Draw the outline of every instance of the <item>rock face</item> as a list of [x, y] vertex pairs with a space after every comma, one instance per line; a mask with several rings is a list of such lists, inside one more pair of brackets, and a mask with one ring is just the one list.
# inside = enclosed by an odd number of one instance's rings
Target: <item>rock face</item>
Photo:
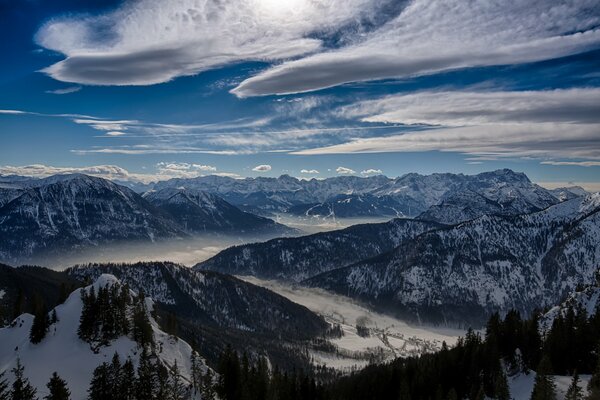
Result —
[[103, 179], [82, 175], [63, 175], [36, 181], [35, 185], [21, 189], [20, 195], [0, 207], [0, 259], [10, 261], [18, 258], [22, 260], [35, 254], [54, 253], [76, 248], [123, 240], [143, 240], [152, 241], [158, 238], [185, 236], [184, 232], [157, 209], [131, 190]]
[[441, 227], [439, 223], [407, 219], [395, 219], [386, 223], [357, 225], [338, 231], [319, 233], [302, 237], [274, 239], [266, 242], [232, 247], [221, 252], [212, 258], [195, 266], [194, 270], [210, 270], [239, 275], [253, 275], [261, 278], [286, 280], [298, 282], [324, 272], [352, 264], [359, 260], [375, 256], [392, 249], [408, 238], [412, 238], [424, 232]]
[[271, 219], [259, 216], [243, 211], [217, 196], [207, 192], [190, 189], [180, 189], [166, 188], [161, 190], [148, 192], [144, 195], [145, 199], [155, 206], [164, 211], [185, 230], [191, 233], [222, 232], [231, 232], [236, 234], [270, 232], [286, 233], [292, 230], [284, 226], [276, 223]]
[[514, 308], [526, 314], [546, 304], [556, 304], [579, 284], [591, 282], [600, 262], [600, 194], [596, 193], [568, 201], [531, 214], [513, 217], [499, 216], [485, 216], [445, 229], [434, 230], [403, 242], [395, 249], [381, 256], [328, 272], [306, 280], [305, 284], [353, 296], [397, 313], [433, 321], [483, 322], [486, 314], [492, 311]]

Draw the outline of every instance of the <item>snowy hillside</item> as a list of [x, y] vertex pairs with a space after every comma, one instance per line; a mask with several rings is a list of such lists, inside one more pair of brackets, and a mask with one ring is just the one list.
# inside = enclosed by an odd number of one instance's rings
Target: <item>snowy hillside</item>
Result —
[[482, 322], [488, 312], [515, 308], [526, 314], [536, 307], [556, 303], [582, 283], [590, 283], [600, 263], [600, 194], [593, 194], [583, 198], [577, 198], [557, 205], [537, 213], [515, 217], [485, 216], [450, 228], [431, 231], [403, 242], [394, 251], [376, 258], [359, 262], [352, 266], [331, 271], [307, 280], [306, 284], [331, 290], [365, 300], [387, 309], [393, 308], [397, 312], [417, 317], [439, 321], [452, 320]]
[[434, 222], [406, 219], [395, 219], [385, 223], [356, 225], [342, 230], [320, 233], [294, 238], [273, 239], [267, 242], [230, 247], [208, 260], [197, 264], [193, 269], [200, 270], [209, 270], [238, 275], [251, 275], [263, 278], [289, 280], [298, 282], [321, 273], [349, 265], [359, 260], [369, 258], [390, 250], [409, 238], [413, 238], [422, 233], [443, 226]]
[[131, 190], [103, 179], [78, 174], [55, 176], [35, 181], [35, 186], [22, 189], [22, 194], [0, 207], [0, 259], [7, 261], [19, 260], [23, 262], [31, 258], [39, 258], [46, 254], [56, 254], [62, 251], [126, 240], [131, 241], [152, 241], [162, 238], [184, 236], [186, 235], [176, 224], [166, 218], [157, 209]]
[[[83, 306], [81, 296], [81, 289], [77, 289], [69, 296], [65, 303], [55, 308], [58, 321], [50, 325], [48, 332], [40, 343], [33, 344], [28, 340], [34, 316], [26, 313], [17, 318], [11, 326], [0, 329], [0, 371], [11, 371], [19, 358], [25, 369], [25, 374], [40, 395], [47, 393], [46, 384], [54, 370], [67, 381], [74, 400], [82, 400], [86, 398], [86, 394], [94, 369], [103, 362], [110, 362], [116, 351], [124, 362], [129, 357], [137, 367], [141, 351], [140, 346], [128, 336], [121, 336], [106, 346], [100, 346], [97, 352], [93, 351], [90, 345], [79, 338], [78, 331]], [[178, 365], [183, 378], [189, 380], [191, 373], [191, 348], [187, 343], [160, 330], [155, 320], [150, 316], [152, 332], [156, 346], [156, 354], [161, 361], [168, 366]], [[99, 288], [120, 284], [117, 279], [110, 275], [102, 275], [91, 285], [84, 289], [89, 291], [92, 286], [97, 293]], [[153, 301], [147, 298], [147, 305], [151, 309]], [[12, 378], [9, 373], [6, 377]]]
[[265, 232], [278, 232], [283, 234], [292, 230], [269, 219], [252, 214], [241, 210], [215, 195], [207, 192], [192, 189], [174, 188], [166, 188], [156, 191], [150, 191], [144, 194], [144, 198], [157, 207], [169, 214], [169, 216], [188, 232], [193, 233], [220, 232], [231, 232], [237, 234]]

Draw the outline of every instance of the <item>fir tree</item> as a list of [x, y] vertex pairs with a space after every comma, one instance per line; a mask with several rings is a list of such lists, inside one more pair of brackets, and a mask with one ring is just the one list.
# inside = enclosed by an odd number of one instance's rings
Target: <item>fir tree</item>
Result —
[[136, 379], [134, 367], [132, 360], [128, 358], [123, 365], [121, 369], [120, 384], [118, 392], [118, 400], [134, 400], [136, 397], [136, 387], [135, 389]]
[[174, 365], [170, 368], [169, 372], [168, 391], [168, 400], [184, 400], [186, 397], [187, 391], [181, 377], [180, 371], [176, 361], [175, 361]]
[[36, 310], [30, 332], [30, 339], [31, 343], [36, 344], [41, 342], [47, 333], [50, 322], [48, 317], [48, 313], [44, 305], [39, 305]]
[[531, 397], [531, 400], [556, 400], [556, 389], [554, 381], [550, 374], [552, 370], [549, 357], [545, 354], [540, 362], [537, 369], [537, 373]]
[[500, 368], [496, 376], [494, 392], [494, 398], [498, 400], [510, 400], [510, 391], [506, 376], [503, 368]]
[[12, 370], [15, 378], [12, 387], [11, 400], [34, 400], [36, 397], [36, 391], [30, 383], [28, 379], [24, 375], [24, 368], [21, 363], [19, 358], [17, 358], [17, 362], [15, 367]]
[[206, 374], [203, 375], [201, 385], [201, 394], [203, 400], [215, 400], [216, 396], [216, 392], [214, 386], [214, 376], [211, 369], [207, 369]]
[[598, 359], [596, 367], [591, 377], [587, 387], [588, 391], [588, 395], [587, 400], [600, 400], [600, 345], [597, 351]]
[[577, 372], [578, 371], [575, 371], [572, 378], [570, 385], [565, 396], [565, 400], [583, 400], [584, 398], [581, 387], [579, 386], [580, 382], [579, 376]]
[[3, 377], [5, 376], [5, 372], [1, 372], [0, 375], [0, 400], [9, 400], [10, 396], [10, 393], [8, 389], [9, 386], [7, 380]]
[[136, 385], [136, 400], [150, 400], [155, 398], [154, 395], [157, 385], [154, 369], [149, 352], [147, 347], [143, 347], [139, 362], [137, 373], [138, 377]]
[[153, 337], [152, 328], [148, 316], [143, 295], [144, 294], [140, 294], [136, 302], [133, 313], [133, 337], [136, 342], [142, 347], [153, 343]]
[[[398, 400], [411, 400], [409, 383], [405, 376], [400, 382], [400, 386]], [[456, 400], [456, 392], [454, 392], [454, 396], [455, 394], [454, 400]]]
[[111, 399], [113, 395], [113, 390], [112, 383], [110, 377], [110, 366], [105, 362], [100, 365], [94, 370], [93, 375], [88, 392], [88, 400], [102, 400]]
[[197, 352], [193, 350], [190, 357], [191, 369], [191, 373], [192, 385], [194, 389], [194, 393], [200, 391], [202, 382], [202, 374], [201, 363], [200, 358]]
[[55, 371], [46, 386], [50, 393], [43, 398], [49, 400], [69, 400], [71, 394], [69, 389], [68, 389], [66, 381], [61, 378]]

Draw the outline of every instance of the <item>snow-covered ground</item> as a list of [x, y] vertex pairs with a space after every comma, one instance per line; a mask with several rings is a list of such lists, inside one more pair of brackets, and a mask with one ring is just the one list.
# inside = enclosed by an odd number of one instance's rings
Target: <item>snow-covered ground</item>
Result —
[[[344, 334], [340, 339], [330, 339], [330, 343], [336, 346], [338, 350], [337, 354], [313, 351], [312, 355], [316, 364], [323, 365], [343, 370], [364, 366], [373, 357], [379, 361], [392, 359], [396, 357], [422, 354], [440, 349], [444, 341], [450, 346], [454, 344], [460, 335], [464, 335], [465, 331], [456, 329], [412, 325], [390, 316], [374, 312], [349, 298], [333, 294], [321, 289], [300, 287], [269, 280], [263, 280], [248, 276], [240, 276], [240, 278], [254, 284], [271, 290], [321, 315], [329, 322], [333, 324], [340, 324]], [[356, 328], [357, 324], [369, 328], [369, 337], [359, 336]]]
[[[508, 378], [511, 396], [515, 400], [530, 400], [536, 374], [533, 370], [528, 374], [519, 374]], [[570, 376], [554, 376], [554, 381], [556, 385], [557, 395], [557, 400], [564, 400], [565, 395], [572, 379]], [[580, 375], [580, 387], [583, 388], [583, 394], [587, 393], [587, 385], [591, 375]]]
[[[93, 371], [98, 365], [105, 361], [110, 362], [115, 352], [119, 353], [122, 362], [130, 356], [136, 367], [139, 360], [140, 348], [132, 339], [123, 336], [112, 342], [109, 346], [103, 347], [96, 354], [92, 351], [89, 344], [79, 339], [77, 334], [82, 306], [79, 288], [69, 296], [65, 303], [56, 307], [58, 322], [51, 325], [46, 337], [39, 344], [32, 344], [29, 339], [29, 334], [34, 317], [29, 314], [23, 314], [17, 318], [12, 326], [0, 329], [0, 371], [9, 371], [15, 366], [18, 357], [25, 368], [24, 374], [37, 390], [37, 394], [41, 398], [47, 394], [46, 384], [54, 371], [67, 381], [73, 400], [82, 400], [86, 398]], [[159, 358], [168, 365], [173, 365], [176, 360], [184, 379], [189, 379], [191, 366], [190, 360], [191, 348], [186, 342], [162, 332], [155, 320], [150, 317]], [[95, 288], [112, 284], [119, 281], [112, 275], [102, 275], [94, 284]], [[8, 372], [6, 376], [10, 382], [13, 378], [12, 373]], [[151, 300], [147, 299], [151, 307]]]

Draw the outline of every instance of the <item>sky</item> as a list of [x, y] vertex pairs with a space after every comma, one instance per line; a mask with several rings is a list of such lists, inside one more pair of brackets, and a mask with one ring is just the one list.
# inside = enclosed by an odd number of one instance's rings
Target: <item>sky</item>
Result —
[[195, 0], [159, 1], [0, 0], [0, 53], [0, 174], [46, 176], [56, 173], [81, 172], [118, 180], [148, 181], [215, 174], [242, 177], [290, 175], [309, 179], [343, 175], [371, 176], [379, 173], [394, 177], [410, 172], [427, 174], [437, 172], [476, 173], [505, 167], [524, 172], [534, 181], [553, 187], [576, 183], [592, 190], [600, 190], [600, 3], [596, 0], [452, 0], [431, 2], [427, 0]]

